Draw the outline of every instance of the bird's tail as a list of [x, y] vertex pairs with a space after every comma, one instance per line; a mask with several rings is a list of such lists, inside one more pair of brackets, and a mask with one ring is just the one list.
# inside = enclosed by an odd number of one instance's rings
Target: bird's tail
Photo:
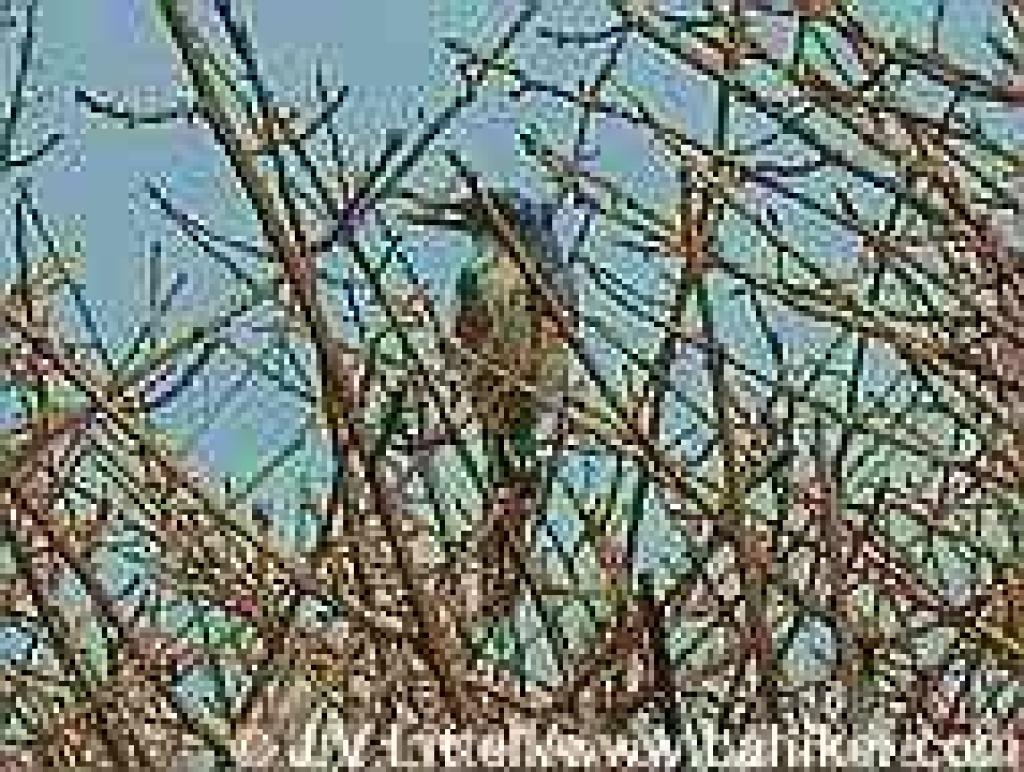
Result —
[[500, 431], [485, 431], [484, 440], [490, 468], [490, 489], [486, 503], [478, 554], [483, 579], [482, 596], [486, 615], [494, 620], [510, 614], [523, 590], [530, 549], [532, 523], [540, 487], [537, 464], [535, 420], [524, 414], [519, 421], [504, 423]]
[[491, 484], [496, 487], [511, 487], [530, 479], [537, 475], [538, 447], [538, 418], [532, 405], [521, 403], [504, 405], [499, 408], [503, 414], [485, 422], [483, 439], [489, 467]]

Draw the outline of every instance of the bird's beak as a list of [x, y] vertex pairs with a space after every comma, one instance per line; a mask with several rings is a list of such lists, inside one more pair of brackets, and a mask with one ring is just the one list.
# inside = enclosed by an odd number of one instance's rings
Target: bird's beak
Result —
[[443, 201], [431, 200], [417, 194], [407, 192], [398, 196], [403, 205], [403, 210], [400, 216], [409, 224], [425, 227], [433, 227], [462, 232], [469, 232], [471, 223], [465, 202], [459, 201]]

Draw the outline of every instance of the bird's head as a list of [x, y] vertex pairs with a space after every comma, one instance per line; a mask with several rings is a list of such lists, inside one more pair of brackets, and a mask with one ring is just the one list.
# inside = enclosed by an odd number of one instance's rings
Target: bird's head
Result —
[[441, 228], [450, 231], [468, 234], [476, 240], [502, 243], [504, 239], [502, 232], [509, 229], [511, 236], [529, 245], [549, 241], [553, 232], [554, 206], [510, 188], [490, 188], [479, 194], [471, 194], [448, 200], [437, 200], [413, 193], [407, 193], [402, 196], [409, 209], [403, 215], [407, 222], [420, 226]]
[[404, 215], [406, 222], [424, 227], [434, 227], [467, 235], [483, 246], [511, 251], [509, 239], [513, 240], [520, 257], [533, 260], [547, 280], [568, 303], [572, 298], [572, 284], [554, 227], [555, 205], [514, 189], [506, 187], [498, 187], [450, 200], [434, 200], [418, 194], [406, 193], [403, 197], [408, 207]]

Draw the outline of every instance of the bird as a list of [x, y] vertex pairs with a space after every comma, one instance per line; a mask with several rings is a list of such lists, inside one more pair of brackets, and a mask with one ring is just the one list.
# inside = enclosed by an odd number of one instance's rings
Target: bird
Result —
[[452, 336], [469, 361], [465, 366], [471, 411], [479, 427], [490, 484], [484, 503], [485, 521], [476, 552], [477, 562], [489, 576], [481, 588], [482, 601], [499, 617], [509, 611], [518, 597], [528, 555], [532, 517], [540, 487], [540, 441], [544, 420], [555, 415], [568, 392], [572, 354], [569, 338], [578, 319], [574, 276], [553, 227], [556, 205], [508, 187], [478, 189], [453, 200], [432, 200], [410, 193], [412, 208], [405, 216], [409, 222], [469, 235], [473, 244], [470, 257], [459, 267], [455, 284], [455, 303]]

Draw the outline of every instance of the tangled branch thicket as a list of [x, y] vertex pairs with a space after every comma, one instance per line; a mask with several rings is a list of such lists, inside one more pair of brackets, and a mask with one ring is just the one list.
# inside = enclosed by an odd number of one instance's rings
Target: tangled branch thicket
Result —
[[[902, 36], [883, 23], [875, 3], [846, 0], [736, 0], [715, 3], [594, 0], [571, 12], [560, 2], [522, 1], [488, 38], [444, 40], [453, 88], [443, 105], [357, 162], [344, 135], [350, 91], [316, 70], [313, 107], [281, 101], [240, 3], [152, 0], [186, 96], [147, 112], [93, 82], [69, 87], [93, 131], [157, 132], [185, 124], [214, 142], [253, 225], [243, 238], [180, 201], [173, 174], [144, 188], [154, 211], [172, 226], [175, 248], [200, 256], [229, 289], [205, 316], [175, 330], [163, 323], [185, 279], [160, 276], [171, 246], [152, 238], [152, 312], [115, 350], [98, 335], [80, 266], [102, 259], [55, 226], [33, 180], [64, 143], [29, 97], [40, 56], [38, 15], [61, 10], [28, 0], [2, 33], [10, 70], [0, 146], [8, 271], [0, 312], [3, 540], [4, 763], [154, 765], [173, 760], [243, 765], [285, 759], [305, 727], [333, 714], [377, 729], [380, 752], [392, 727], [503, 726], [530, 720], [586, 736], [682, 729], [704, 719], [723, 729], [817, 720], [846, 732], [880, 718], [947, 737], [980, 720], [1019, 721], [1024, 623], [1021, 504], [1024, 432], [1020, 129], [1024, 11], [1016, 0], [976, 3], [988, 20], [985, 46], [967, 50], [944, 0], [934, 0], [917, 36]], [[193, 384], [228, 365], [258, 387], [267, 407], [287, 403], [300, 418], [240, 478], [205, 466], [188, 442], [212, 419], [194, 406]], [[519, 153], [523, 196], [544, 203], [557, 277], [507, 203], [492, 155]], [[451, 268], [479, 248], [481, 231], [492, 235], [500, 295], [460, 307]], [[468, 140], [485, 102], [512, 115], [515, 147], [485, 152]], [[508, 403], [530, 406], [530, 448], [511, 451], [491, 436], [509, 428]], [[498, 312], [537, 325], [532, 352], [493, 337]], [[431, 201], [450, 218], [459, 200], [472, 236], [423, 215]]]

